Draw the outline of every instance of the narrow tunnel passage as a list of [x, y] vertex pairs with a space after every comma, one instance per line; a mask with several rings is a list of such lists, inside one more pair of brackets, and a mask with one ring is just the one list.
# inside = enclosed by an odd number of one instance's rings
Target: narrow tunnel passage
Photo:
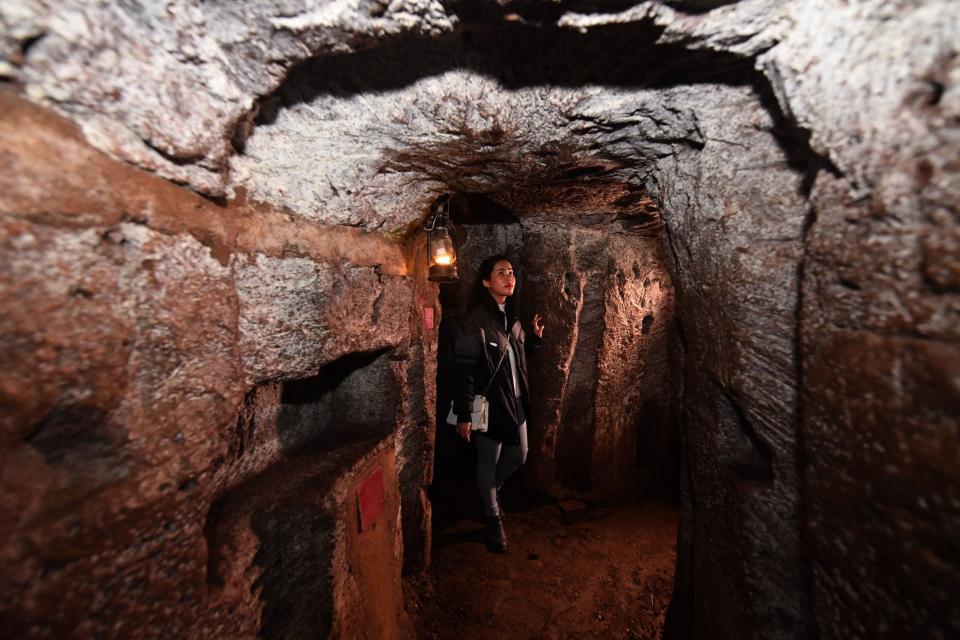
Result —
[[[16, 638], [400, 638], [449, 635], [451, 628], [497, 635], [506, 609], [532, 637], [600, 634], [680, 640], [784, 640], [960, 637], [960, 428], [960, 215], [958, 7], [950, 0], [656, 0], [260, 2], [25, 0], [0, 5], [0, 628]], [[472, 541], [471, 482], [445, 512], [437, 418], [444, 410], [440, 328], [456, 305], [428, 279], [422, 229], [431, 201], [458, 192], [465, 257], [491, 243], [515, 253], [525, 320], [542, 311], [549, 332], [534, 372], [530, 460], [504, 490], [514, 554], [492, 557]], [[474, 608], [457, 608], [486, 562], [552, 597], [507, 602], [504, 583]]]
[[[530, 193], [463, 194], [454, 198], [452, 217], [458, 232], [460, 282], [439, 285], [442, 316], [438, 349], [435, 464], [431, 492], [433, 507], [433, 561], [428, 574], [409, 580], [407, 606], [423, 638], [451, 638], [464, 633], [474, 638], [525, 637], [613, 637], [659, 638], [672, 587], [676, 551], [679, 444], [676, 381], [681, 358], [676, 351], [672, 284], [667, 270], [662, 224], [655, 204], [641, 189], [577, 174], [555, 186]], [[445, 423], [457, 370], [452, 361], [454, 327], [468, 310], [479, 264], [490, 254], [506, 255], [516, 266], [521, 320], [528, 332], [534, 312], [546, 319], [543, 346], [529, 361], [531, 385], [528, 462], [501, 492], [506, 532], [511, 542], [510, 559], [494, 558], [484, 543], [486, 526], [473, 475], [477, 452]]]

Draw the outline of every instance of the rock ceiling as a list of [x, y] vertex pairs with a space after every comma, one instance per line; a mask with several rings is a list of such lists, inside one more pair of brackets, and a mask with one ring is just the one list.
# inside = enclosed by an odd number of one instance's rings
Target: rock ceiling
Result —
[[[905, 12], [900, 2], [866, 2], [847, 7], [831, 1], [655, 2], [438, 2], [429, 0], [241, 3], [176, 0], [148, 2], [14, 2], [0, 1], [0, 75], [22, 85], [32, 99], [55, 106], [80, 123], [89, 141], [108, 153], [213, 197], [232, 196], [240, 186], [254, 199], [274, 204], [314, 221], [399, 232], [417, 223], [435, 194], [449, 190], [493, 192], [591, 176], [601, 165], [605, 177], [649, 187], [650, 167], [678, 146], [704, 146], [703, 126], [724, 96], [718, 84], [748, 85], [771, 108], [809, 134], [809, 145], [866, 192], [888, 181], [868, 160], [874, 150], [921, 136], [920, 148], [943, 144], [942, 136], [931, 134], [925, 114], [911, 115], [932, 101], [957, 108], [956, 84], [941, 76], [959, 73], [942, 60], [959, 27], [948, 18], [949, 2], [926, 2]], [[891, 85], [883, 100], [862, 100]], [[918, 30], [930, 35], [918, 44], [909, 37]], [[901, 19], [885, 21], [896, 10]]]

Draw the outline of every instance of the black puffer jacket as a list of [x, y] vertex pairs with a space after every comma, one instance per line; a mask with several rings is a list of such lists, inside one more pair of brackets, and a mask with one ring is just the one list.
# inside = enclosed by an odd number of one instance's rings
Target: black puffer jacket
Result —
[[[501, 312], [492, 296], [485, 295], [481, 305], [468, 312], [461, 321], [457, 331], [454, 356], [455, 360], [454, 411], [460, 422], [471, 422], [470, 414], [475, 394], [482, 394], [499, 362], [503, 359], [486, 394], [489, 402], [489, 425], [486, 436], [507, 444], [519, 444], [519, 426], [526, 418], [529, 408], [528, 400], [529, 396], [527, 356], [540, 346], [541, 339], [535, 335], [526, 336], [509, 297], [506, 305], [506, 326], [510, 330], [505, 329], [505, 314]], [[512, 377], [509, 357], [506, 353], [508, 341], [513, 345], [516, 358], [521, 397], [517, 398], [513, 390]]]

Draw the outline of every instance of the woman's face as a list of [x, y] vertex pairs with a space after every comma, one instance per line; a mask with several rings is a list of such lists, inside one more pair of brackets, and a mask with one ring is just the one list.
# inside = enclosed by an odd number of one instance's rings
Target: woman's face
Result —
[[483, 284], [488, 290], [491, 295], [499, 301], [513, 295], [516, 283], [516, 279], [510, 262], [506, 260], [502, 260], [495, 263], [489, 279], [484, 279]]

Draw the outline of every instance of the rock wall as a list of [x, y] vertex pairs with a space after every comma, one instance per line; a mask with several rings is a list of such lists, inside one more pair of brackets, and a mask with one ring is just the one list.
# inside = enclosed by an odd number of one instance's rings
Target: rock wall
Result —
[[[4, 376], [0, 484], [3, 572], [0, 608], [4, 628], [20, 637], [125, 636], [177, 637], [303, 637], [306, 630], [327, 629], [336, 636], [375, 628], [382, 637], [406, 637], [400, 593], [400, 502], [417, 503], [430, 471], [430, 374], [424, 354], [435, 339], [420, 326], [421, 306], [435, 307], [436, 289], [412, 273], [403, 247], [372, 234], [302, 225], [282, 212], [236, 201], [226, 208], [110, 159], [85, 144], [75, 126], [4, 92], [0, 148], [6, 167], [2, 177], [3, 249], [0, 260]], [[383, 472], [383, 506], [373, 530], [356, 530], [356, 483], [377, 465]], [[428, 562], [427, 509], [404, 505], [404, 536], [412, 567]], [[398, 476], [412, 489], [400, 494]]]
[[[601, 498], [636, 490], [642, 483], [649, 492], [652, 478], [664, 481], [664, 467], [678, 464], [677, 448], [669, 445], [677, 424], [667, 412], [660, 414], [650, 408], [661, 401], [668, 408], [674, 403], [668, 347], [673, 325], [673, 289], [666, 267], [661, 222], [655, 210], [648, 211], [649, 201], [620, 183], [601, 183], [578, 190], [564, 189], [562, 196], [552, 189], [500, 196], [523, 212], [525, 310], [527, 317], [538, 311], [544, 318], [546, 340], [530, 366], [533, 394], [530, 467], [526, 472], [539, 490], [561, 497], [572, 491]], [[637, 464], [646, 455], [655, 458], [647, 467]]]
[[[682, 152], [661, 164], [660, 186], [664, 217], [670, 220], [671, 247], [686, 360], [684, 379], [684, 451], [690, 479], [684, 491], [685, 524], [692, 538], [685, 552], [692, 555], [691, 575], [678, 575], [678, 594], [692, 585], [694, 637], [706, 637], [755, 623], [760, 638], [808, 636], [803, 567], [798, 519], [801, 487], [797, 472], [797, 400], [795, 346], [797, 326], [798, 279], [807, 209], [801, 189], [803, 177], [792, 168], [771, 130], [776, 124], [749, 87], [700, 87], [697, 100], [714, 105], [713, 118], [698, 124], [705, 140], [702, 148]], [[737, 149], [736, 162], [730, 162], [730, 147]], [[695, 576], [715, 576], [707, 585]]]
[[[954, 598], [960, 562], [955, 533], [960, 530], [960, 432], [957, 428], [960, 362], [958, 358], [960, 204], [960, 128], [960, 66], [957, 55], [960, 34], [955, 7], [944, 25], [941, 5], [921, 5], [890, 22], [882, 12], [852, 13], [819, 36], [836, 51], [836, 66], [848, 73], [838, 88], [847, 99], [865, 105], [863, 111], [822, 114], [809, 98], [790, 102], [791, 108], [814, 124], [811, 142], [831, 156], [839, 171], [818, 173], [810, 198], [814, 218], [807, 233], [800, 336], [804, 475], [807, 504], [804, 531], [812, 561], [814, 610], [825, 635], [852, 637], [922, 635], [947, 638], [960, 632], [960, 610]], [[796, 64], [777, 61], [788, 86], [797, 83]], [[811, 75], [820, 84], [835, 71], [817, 62]], [[913, 53], [909, 61], [894, 54], [894, 43], [910, 43]]]
[[[765, 77], [754, 85], [756, 104], [725, 89], [696, 95], [699, 104], [713, 103], [712, 118], [699, 120], [705, 145], [659, 166], [664, 215], [669, 222], [686, 348], [686, 496], [674, 624], [676, 636], [727, 636], [731, 629], [759, 623], [759, 637], [947, 637], [955, 633], [960, 617], [945, 595], [956, 580], [956, 556], [945, 549], [943, 533], [956, 530], [955, 508], [939, 509], [929, 530], [923, 510], [957, 485], [957, 465], [933, 451], [955, 451], [953, 429], [943, 419], [957, 398], [939, 356], [955, 348], [955, 335], [942, 333], [942, 320], [957, 315], [949, 281], [952, 260], [943, 253], [955, 230], [955, 181], [945, 140], [956, 140], [956, 121], [947, 116], [957, 30], [936, 24], [946, 5], [931, 3], [909, 9], [880, 3], [836, 9], [824, 26], [800, 7], [789, 35], [758, 60]], [[921, 586], [889, 571], [895, 566], [936, 576]], [[934, 435], [928, 444], [906, 443], [905, 423]], [[682, 593], [684, 582], [696, 591], [722, 577], [723, 585], [704, 595]], [[891, 55], [898, 42], [915, 46], [910, 60]], [[924, 472], [905, 461], [923, 459]], [[915, 393], [919, 388], [937, 388], [929, 395]]]
[[[816, 7], [798, 7], [792, 32], [758, 61], [776, 96], [782, 120], [773, 130], [784, 149], [784, 162], [806, 177], [799, 187], [807, 202], [800, 257], [793, 260], [797, 273], [794, 363], [798, 401], [795, 416], [796, 477], [800, 482], [799, 528], [788, 520], [785, 526], [800, 531], [803, 565], [807, 567], [813, 630], [826, 637], [950, 637], [960, 625], [960, 612], [946, 601], [957, 577], [957, 556], [942, 546], [957, 528], [956, 505], [937, 510], [932, 523], [924, 513], [929, 504], [953, 493], [958, 482], [955, 417], [947, 419], [959, 389], [946, 383], [956, 375], [939, 363], [956, 348], [956, 335], [941, 330], [957, 313], [955, 292], [938, 277], [949, 277], [952, 261], [942, 250], [956, 232], [956, 138], [956, 48], [958, 40], [956, 9], [941, 3], [871, 3], [831, 8], [830, 20], [812, 17]], [[932, 436], [924, 445], [906, 435], [910, 424]], [[932, 576], [921, 585], [912, 582], [907, 574]], [[920, 388], [937, 388], [930, 395], [918, 394]], [[938, 345], [933, 349], [918, 344], [929, 340]], [[953, 451], [944, 458], [934, 451]], [[893, 53], [910, 49], [909, 57]]]

